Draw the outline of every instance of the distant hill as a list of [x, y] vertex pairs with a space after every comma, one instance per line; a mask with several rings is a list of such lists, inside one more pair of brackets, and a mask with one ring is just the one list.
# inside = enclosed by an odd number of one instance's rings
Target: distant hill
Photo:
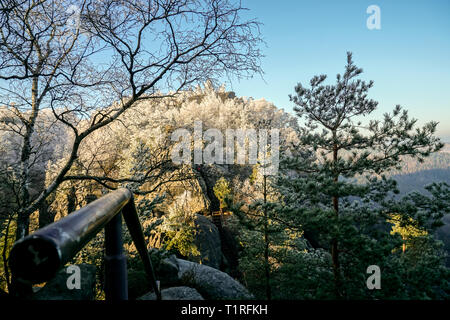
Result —
[[[450, 185], [450, 144], [446, 144], [444, 148], [440, 152], [432, 154], [422, 163], [419, 162], [410, 158], [403, 159], [403, 168], [390, 176], [397, 181], [400, 193], [398, 196], [400, 197], [408, 193], [416, 191], [425, 194], [429, 193], [424, 188], [425, 186], [434, 182], [446, 182]], [[437, 239], [443, 241], [445, 250], [447, 251], [446, 265], [450, 268], [450, 215], [445, 215], [442, 220], [445, 225], [437, 229], [435, 235]]]
[[410, 157], [404, 157], [402, 160], [402, 169], [391, 172], [390, 175], [392, 177], [398, 182], [398, 186], [401, 194], [405, 194], [412, 191], [425, 192], [427, 191], [423, 187], [433, 182], [446, 182], [450, 184], [450, 144], [446, 144], [443, 149], [439, 152], [432, 154], [421, 163]]
[[440, 151], [432, 154], [428, 157], [421, 163], [414, 159], [408, 156], [402, 158], [402, 169], [391, 173], [391, 175], [405, 174], [414, 173], [420, 171], [436, 169], [450, 169], [450, 145], [446, 144], [444, 148]]
[[446, 182], [450, 185], [450, 168], [446, 169], [436, 169], [424, 170], [406, 174], [393, 175], [392, 177], [398, 182], [398, 187], [400, 191], [400, 194], [406, 194], [413, 191], [417, 191], [423, 193], [427, 191], [423, 187], [434, 182]]
[[446, 143], [444, 147], [441, 151], [442, 152], [446, 153], [450, 153], [450, 143]]
[[[422, 163], [408, 156], [402, 157], [401, 164], [401, 169], [397, 170], [393, 170], [383, 174], [394, 179], [398, 182], [398, 187], [400, 191], [400, 196], [413, 191], [424, 192], [426, 193], [425, 186], [434, 182], [446, 182], [450, 185], [450, 144], [446, 144], [444, 148], [440, 151], [432, 154], [428, 157], [424, 159]], [[361, 183], [365, 183], [365, 179], [361, 176], [357, 176], [355, 180]]]

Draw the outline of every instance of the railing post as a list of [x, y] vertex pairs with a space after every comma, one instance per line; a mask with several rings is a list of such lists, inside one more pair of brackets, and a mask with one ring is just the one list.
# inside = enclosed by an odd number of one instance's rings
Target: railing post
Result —
[[128, 300], [127, 262], [124, 254], [123, 253], [122, 228], [122, 224], [121, 213], [114, 216], [105, 226], [105, 288], [106, 300], [109, 301]]
[[86, 206], [51, 224], [16, 242], [10, 252], [9, 263], [14, 281], [11, 291], [15, 291], [15, 295], [24, 297], [32, 294], [32, 284], [42, 283], [51, 280], [64, 265], [72, 260], [75, 255], [100, 231], [105, 227], [105, 255], [104, 259], [105, 273], [105, 286], [106, 300], [128, 300], [127, 261], [123, 252], [122, 229], [122, 214], [128, 227], [129, 232], [143, 263], [145, 269], [158, 300], [161, 300], [159, 284], [156, 278], [131, 191], [125, 188], [121, 188], [90, 203]]
[[122, 212], [129, 231], [131, 237], [140, 256], [144, 266], [146, 272], [150, 279], [151, 284], [158, 300], [161, 300], [161, 294], [160, 290], [159, 283], [156, 279], [150, 256], [147, 249], [145, 240], [135, 205], [133, 196], [128, 203], [124, 207]]

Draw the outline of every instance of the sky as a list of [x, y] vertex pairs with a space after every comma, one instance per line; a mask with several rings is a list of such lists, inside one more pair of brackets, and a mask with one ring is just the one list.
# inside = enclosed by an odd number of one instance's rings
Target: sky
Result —
[[[264, 98], [279, 107], [291, 113], [294, 106], [287, 95], [294, 93], [294, 88], [297, 83], [309, 84], [309, 80], [316, 74], [325, 74], [329, 76], [328, 83], [333, 84], [337, 73], [343, 73], [346, 62], [346, 52], [351, 50], [355, 64], [363, 69], [362, 80], [374, 80], [374, 86], [369, 92], [369, 97], [379, 102], [378, 108], [370, 117], [377, 118], [392, 110], [398, 104], [408, 110], [411, 117], [418, 119], [418, 125], [434, 120], [439, 122], [437, 135], [445, 141], [450, 143], [450, 0], [408, 0], [391, 0], [387, 1], [375, 0], [318, 0], [314, 1], [294, 0], [269, 1], [265, 0], [242, 0], [243, 6], [249, 9], [242, 17], [255, 18], [262, 23], [261, 32], [266, 44], [262, 48], [265, 56], [262, 60], [263, 78], [256, 76], [251, 79], [233, 81], [229, 88], [239, 96], [250, 96], [256, 99]], [[371, 4], [380, 7], [380, 29], [370, 30], [367, 26], [367, 20], [373, 13], [365, 12]]]

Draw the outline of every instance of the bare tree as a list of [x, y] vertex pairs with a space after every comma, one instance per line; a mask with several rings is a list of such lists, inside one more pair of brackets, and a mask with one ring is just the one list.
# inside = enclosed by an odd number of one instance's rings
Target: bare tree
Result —
[[[28, 233], [29, 215], [62, 183], [77, 158], [81, 142], [98, 129], [108, 125], [142, 99], [155, 99], [176, 94], [179, 90], [209, 79], [244, 77], [260, 72], [259, 25], [256, 21], [242, 21], [240, 15], [244, 9], [241, 4], [226, 0], [114, 0], [94, 1], [46, 0], [6, 1], [0, 0], [0, 103], [6, 106], [24, 126], [19, 132], [22, 140], [19, 165], [20, 183], [19, 205], [16, 237], [21, 238]], [[68, 156], [64, 159], [65, 163], [47, 186], [35, 197], [30, 197], [30, 172], [33, 153], [31, 141], [34, 135], [37, 115], [45, 108], [50, 108], [56, 120], [71, 129], [73, 135]]]

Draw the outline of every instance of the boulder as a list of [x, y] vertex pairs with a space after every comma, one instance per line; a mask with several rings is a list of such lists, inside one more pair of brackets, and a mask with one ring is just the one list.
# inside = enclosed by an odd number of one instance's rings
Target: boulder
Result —
[[227, 274], [209, 266], [199, 264], [181, 259], [176, 259], [179, 267], [179, 274], [178, 276], [183, 284], [184, 285], [195, 288], [205, 299], [212, 300], [228, 300], [253, 299], [253, 297], [244, 286]]
[[[176, 256], [165, 251], [152, 248], [149, 252], [156, 278], [162, 287], [178, 286], [180, 282], [178, 276], [179, 270], [176, 258]], [[149, 291], [151, 287], [151, 283], [140, 259], [141, 258], [136, 258], [129, 261], [128, 275], [129, 299], [135, 299], [143, 295]]]
[[69, 289], [68, 283], [73, 283], [69, 277], [73, 277], [77, 275], [72, 270], [68, 271], [66, 267], [59, 271], [53, 279], [46, 283], [44, 287], [35, 293], [33, 295], [32, 300], [94, 300], [95, 293], [96, 273], [96, 268], [94, 265], [86, 264], [75, 265], [80, 268], [80, 289], [75, 288]]
[[[198, 292], [198, 291], [193, 288], [182, 286], [178, 287], [173, 287], [161, 290], [161, 296], [162, 300], [204, 300], [202, 296]], [[143, 296], [137, 300], [156, 300], [156, 294], [153, 292], [149, 292]]]
[[149, 252], [155, 272], [156, 279], [160, 281], [162, 286], [169, 286], [174, 285], [179, 283], [178, 272], [179, 274], [179, 269], [176, 256], [172, 254], [170, 255], [166, 252], [158, 250], [154, 248], [149, 251]]
[[196, 232], [194, 242], [200, 254], [199, 256], [195, 256], [189, 257], [189, 260], [209, 266], [214, 268], [219, 269], [222, 263], [221, 241], [219, 232], [217, 228], [209, 219], [202, 215], [197, 214], [195, 222]]
[[179, 278], [178, 279], [179, 268], [177, 262], [176, 255], [172, 255], [167, 258], [161, 260], [156, 269], [156, 273], [158, 277], [158, 281], [159, 279], [163, 285], [170, 285], [178, 282]]
[[[185, 295], [191, 298], [185, 298], [194, 300], [195, 296], [191, 288], [195, 289], [202, 299], [213, 300], [224, 300], [229, 299], [233, 300], [244, 299], [254, 299], [244, 286], [227, 274], [214, 268], [201, 264], [177, 258], [173, 255], [167, 255], [167, 252], [163, 252], [153, 248], [150, 252], [157, 279], [163, 288], [172, 287], [170, 288], [161, 290], [167, 293], [165, 298], [163, 294], [163, 299], [168, 300], [178, 300]], [[152, 292], [142, 296], [142, 291], [138, 296], [145, 300], [151, 300], [156, 299]]]

